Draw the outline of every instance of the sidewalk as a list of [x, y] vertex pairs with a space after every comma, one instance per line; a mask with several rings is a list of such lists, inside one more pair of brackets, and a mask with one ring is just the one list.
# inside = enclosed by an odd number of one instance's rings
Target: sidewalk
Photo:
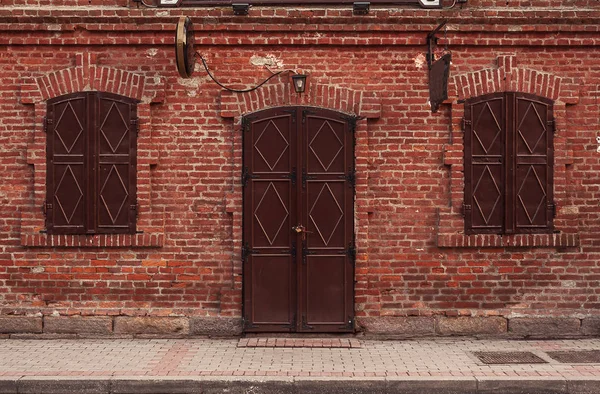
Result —
[[[227, 393], [231, 394], [290, 393], [420, 393], [575, 393], [579, 394], [600, 393], [600, 363], [564, 363], [550, 357], [552, 351], [600, 351], [600, 338], [596, 339], [527, 341], [460, 339], [428, 339], [399, 341], [351, 340], [354, 347], [333, 348], [281, 347], [239, 347], [239, 339], [122, 339], [30, 340], [8, 339], [0, 341], [0, 393]], [[531, 352], [547, 363], [486, 365], [473, 352]], [[248, 344], [251, 340], [242, 340], [242, 345]]]

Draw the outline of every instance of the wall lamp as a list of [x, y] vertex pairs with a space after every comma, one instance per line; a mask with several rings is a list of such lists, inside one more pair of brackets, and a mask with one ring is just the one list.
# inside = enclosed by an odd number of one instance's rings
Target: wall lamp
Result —
[[292, 78], [293, 86], [296, 93], [300, 94], [304, 92], [305, 91], [307, 76], [306, 74], [295, 74], [290, 78]]

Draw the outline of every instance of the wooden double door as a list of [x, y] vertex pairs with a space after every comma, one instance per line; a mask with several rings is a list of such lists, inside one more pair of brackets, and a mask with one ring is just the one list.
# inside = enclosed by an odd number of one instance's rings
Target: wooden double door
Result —
[[251, 114], [243, 118], [243, 165], [242, 182], [244, 189], [243, 214], [243, 260], [244, 328], [246, 332], [352, 332], [354, 327], [354, 265], [355, 255], [353, 223], [355, 174], [354, 167], [354, 127], [356, 119], [335, 111], [310, 107], [280, 107]]

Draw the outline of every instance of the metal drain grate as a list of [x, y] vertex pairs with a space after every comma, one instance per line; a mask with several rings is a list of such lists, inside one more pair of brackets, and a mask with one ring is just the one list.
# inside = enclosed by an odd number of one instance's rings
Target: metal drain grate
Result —
[[592, 350], [590, 351], [558, 351], [546, 352], [551, 358], [559, 362], [564, 363], [596, 363], [600, 364], [600, 350]]
[[483, 363], [488, 364], [535, 364], [546, 363], [548, 362], [530, 352], [473, 352], [473, 354], [479, 358]]

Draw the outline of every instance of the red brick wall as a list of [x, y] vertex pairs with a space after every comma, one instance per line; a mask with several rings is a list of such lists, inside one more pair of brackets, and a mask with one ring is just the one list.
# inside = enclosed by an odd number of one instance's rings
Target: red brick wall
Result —
[[[600, 23], [600, 3], [582, 0], [570, 8], [559, 2], [470, 1], [451, 10], [424, 10], [412, 7], [373, 7], [370, 15], [353, 17], [350, 7], [278, 8], [253, 7], [247, 17], [236, 17], [227, 8], [137, 9], [123, 1], [61, 1], [68, 8], [42, 7], [57, 1], [4, 0], [0, 13], [0, 313], [17, 316], [3, 332], [39, 332], [56, 325], [57, 316], [88, 315], [103, 323], [101, 332], [138, 333], [170, 332], [183, 333], [237, 332], [241, 313], [241, 185], [241, 142], [239, 124], [242, 114], [268, 106], [301, 103], [364, 114], [357, 130], [356, 297], [357, 327], [368, 332], [407, 335], [511, 332], [518, 335], [591, 334], [600, 332], [600, 166], [596, 138], [600, 132], [600, 76], [597, 65]], [[137, 236], [60, 237], [44, 236], [41, 206], [45, 197], [45, 136], [42, 122], [47, 98], [82, 89], [104, 90], [139, 98], [142, 126], [139, 139], [138, 188], [140, 211]], [[464, 236], [462, 228], [462, 99], [501, 90], [520, 90], [554, 98], [556, 118], [555, 197], [558, 207], [555, 236]], [[219, 80], [243, 89], [270, 75], [260, 62], [269, 61], [271, 70], [298, 69], [309, 73], [309, 91], [299, 99], [288, 95], [285, 78], [277, 78], [253, 95], [224, 94], [199, 67], [191, 80], [180, 79], [173, 63], [173, 32], [178, 15], [190, 15], [196, 24], [198, 48]], [[449, 18], [447, 38], [453, 55], [449, 98], [436, 115], [429, 112], [424, 37], [442, 18]], [[64, 333], [94, 331], [76, 320]], [[167, 316], [166, 320], [127, 320], [127, 316]]]

